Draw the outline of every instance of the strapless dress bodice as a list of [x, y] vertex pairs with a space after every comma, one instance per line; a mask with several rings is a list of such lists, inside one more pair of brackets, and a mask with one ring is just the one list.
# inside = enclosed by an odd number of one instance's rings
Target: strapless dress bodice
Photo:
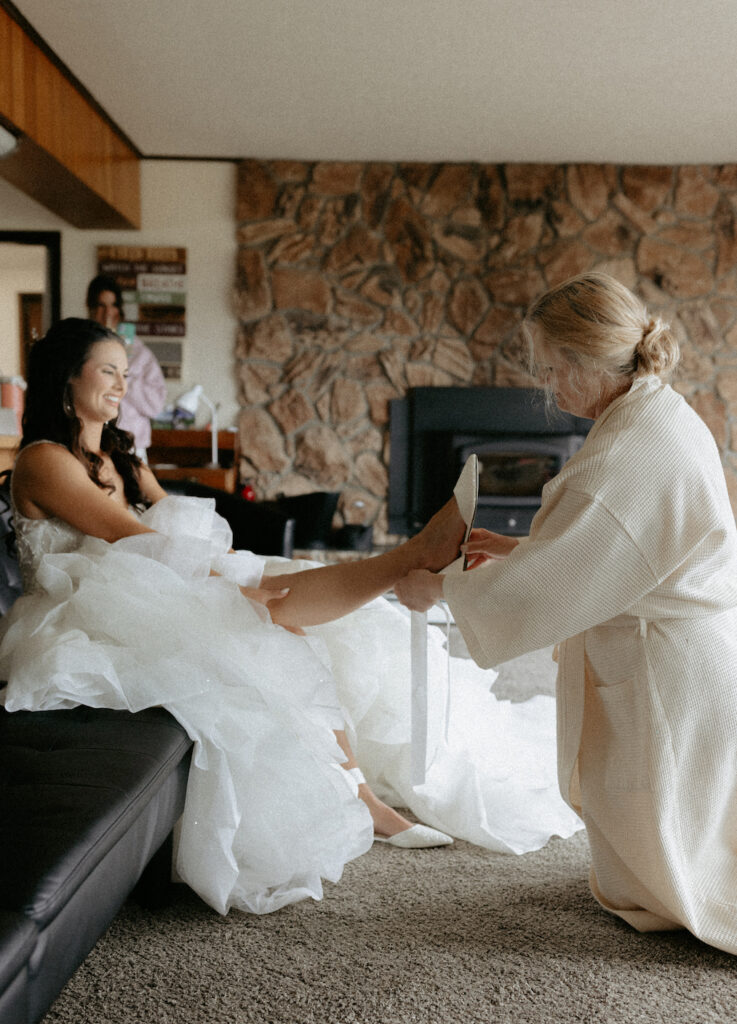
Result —
[[13, 505], [13, 520], [16, 537], [17, 551], [23, 582], [24, 592], [28, 593], [33, 591], [39, 563], [45, 555], [74, 552], [79, 548], [85, 539], [85, 534], [64, 521], [54, 517], [39, 519], [31, 519], [20, 514]]

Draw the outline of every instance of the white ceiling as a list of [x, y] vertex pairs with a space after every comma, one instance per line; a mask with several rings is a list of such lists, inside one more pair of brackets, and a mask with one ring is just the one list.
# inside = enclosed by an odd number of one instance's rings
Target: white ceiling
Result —
[[14, 0], [19, 10], [145, 156], [232, 157], [362, 160], [714, 163], [737, 161], [737, 0]]

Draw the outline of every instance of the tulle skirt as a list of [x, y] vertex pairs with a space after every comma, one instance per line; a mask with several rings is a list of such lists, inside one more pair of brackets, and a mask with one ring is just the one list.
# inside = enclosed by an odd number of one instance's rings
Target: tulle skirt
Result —
[[[521, 852], [542, 846], [552, 834], [569, 835], [582, 824], [557, 795], [553, 698], [539, 697], [520, 705], [497, 701], [488, 690], [494, 676], [461, 659], [448, 661], [441, 636], [431, 636], [430, 766], [424, 786], [412, 787], [409, 770], [409, 623], [404, 613], [384, 598], [300, 638], [272, 624], [265, 609], [244, 599], [235, 584], [256, 585], [267, 560], [245, 553], [229, 554], [230, 534], [209, 500], [168, 497], [142, 517], [157, 533], [130, 537], [113, 544], [85, 537], [74, 550], [39, 555], [33, 590], [18, 600], [2, 625], [0, 676], [8, 679], [7, 710], [64, 708], [78, 704], [132, 710], [163, 705], [183, 724], [194, 743], [185, 810], [179, 831], [176, 872], [221, 914], [232, 907], [263, 914], [304, 897], [321, 898], [323, 880], [339, 881], [345, 863], [367, 851], [372, 843], [372, 820], [347, 772], [333, 731], [346, 728], [367, 779], [388, 802], [409, 808], [427, 823], [494, 850]], [[305, 566], [269, 559], [267, 573]], [[208, 576], [211, 566], [224, 575]]]
[[448, 657], [446, 636], [439, 626], [429, 626], [428, 661], [427, 769], [424, 783], [413, 786], [411, 748], [411, 675], [409, 614], [398, 604], [382, 598], [333, 623], [307, 630], [324, 643], [349, 726], [347, 731], [359, 764], [376, 794], [392, 805], [409, 808], [419, 819], [450, 834], [498, 852], [523, 853], [542, 847], [553, 835], [568, 837], [584, 825], [560, 796], [557, 779], [555, 698], [541, 694], [521, 703], [496, 699], [492, 689], [497, 672], [481, 669], [468, 658]]

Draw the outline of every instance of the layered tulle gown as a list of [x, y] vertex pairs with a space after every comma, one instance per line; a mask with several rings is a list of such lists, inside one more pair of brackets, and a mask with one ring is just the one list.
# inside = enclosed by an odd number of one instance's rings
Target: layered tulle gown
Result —
[[283, 572], [310, 564], [229, 552], [232, 534], [210, 500], [169, 495], [141, 515], [154, 532], [109, 542], [87, 537], [60, 520], [14, 518], [25, 590], [1, 625], [0, 678], [8, 679], [5, 702], [8, 711], [90, 706], [135, 710], [156, 705], [169, 709], [195, 742], [175, 864], [178, 875], [221, 914], [233, 908], [264, 914], [306, 896], [321, 898], [323, 880], [338, 881], [345, 863], [367, 851], [373, 842], [372, 821], [354, 782], [339, 764], [344, 759], [333, 730], [346, 728], [368, 781], [387, 802], [410, 809], [424, 822], [492, 850], [519, 853], [541, 847], [552, 835], [568, 836], [582, 824], [560, 798], [556, 785], [554, 700], [543, 695], [519, 704], [496, 700], [488, 690], [495, 676], [465, 659], [448, 658], [438, 631], [430, 637], [429, 767], [424, 785], [413, 787], [410, 776], [410, 649], [408, 616], [383, 597], [331, 624], [310, 628], [304, 639], [272, 624], [265, 609], [243, 598], [236, 584], [257, 585], [263, 572]]

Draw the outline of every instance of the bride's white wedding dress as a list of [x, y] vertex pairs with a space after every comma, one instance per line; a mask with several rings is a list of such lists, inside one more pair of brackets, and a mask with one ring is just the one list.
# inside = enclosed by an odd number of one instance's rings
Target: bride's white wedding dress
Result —
[[521, 852], [541, 847], [552, 834], [568, 836], [582, 824], [560, 798], [555, 777], [554, 698], [538, 697], [519, 705], [497, 700], [487, 691], [493, 676], [464, 659], [450, 659], [450, 716], [445, 723], [447, 658], [439, 636], [430, 641], [430, 745], [434, 758], [421, 788], [410, 784], [410, 708], [409, 619], [384, 598], [300, 638], [271, 623], [267, 610], [244, 599], [235, 584], [257, 585], [263, 571], [281, 572], [306, 565], [230, 551], [231, 532], [208, 499], [169, 496], [144, 512], [141, 520], [157, 532], [126, 538], [112, 544], [84, 535], [60, 520], [14, 517], [25, 590], [1, 625], [0, 677], [8, 680], [5, 703], [8, 710], [65, 708], [78, 704], [135, 710], [158, 704], [169, 709], [196, 742], [177, 851], [176, 872], [221, 914], [234, 907], [262, 914], [307, 896], [322, 897], [322, 879], [337, 881], [346, 862], [368, 850], [372, 842], [372, 820], [342, 762], [333, 730], [346, 728], [368, 782], [390, 803], [407, 807], [428, 824], [494, 850]]

